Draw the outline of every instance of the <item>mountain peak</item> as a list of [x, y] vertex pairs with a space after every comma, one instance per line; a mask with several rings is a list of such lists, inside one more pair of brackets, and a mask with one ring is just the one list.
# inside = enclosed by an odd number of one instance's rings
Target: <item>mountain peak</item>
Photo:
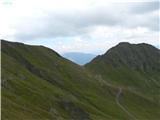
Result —
[[120, 43], [114, 47], [108, 50], [105, 54], [94, 59], [91, 63], [98, 62], [96, 61], [100, 62], [100, 61], [104, 63], [105, 64], [111, 65], [114, 67], [118, 67], [125, 66], [133, 69], [145, 71], [145, 72], [149, 70], [159, 70], [159, 67], [158, 67], [160, 64], [159, 59], [160, 61], [160, 53], [159, 49], [156, 48], [151, 45], [145, 43], [137, 44], [132, 44], [125, 42], [121, 42], [123, 43]]
[[1, 46], [2, 64], [2, 90], [2, 119], [14, 120], [21, 119], [27, 120], [36, 119], [46, 119], [51, 120], [55, 119], [68, 120], [103, 120], [120, 119], [127, 120], [132, 119], [132, 113], [139, 119], [151, 119], [157, 120], [160, 116], [159, 112], [160, 104], [159, 93], [160, 78], [159, 76], [160, 72], [155, 72], [155, 74], [145, 74], [141, 72], [130, 69], [135, 66], [140, 68], [144, 66], [152, 70], [152, 67], [156, 67], [160, 66], [158, 62], [160, 59], [156, 59], [157, 53], [157, 49], [151, 48], [153, 47], [139, 46], [138, 48], [134, 45], [119, 45], [109, 50], [110, 52], [98, 57], [86, 66], [84, 67], [74, 64], [74, 63], [56, 55], [54, 51], [48, 48], [40, 46], [33, 46], [19, 43], [2, 41]]
[[130, 43], [128, 42], [121, 42], [117, 45], [130, 45]]

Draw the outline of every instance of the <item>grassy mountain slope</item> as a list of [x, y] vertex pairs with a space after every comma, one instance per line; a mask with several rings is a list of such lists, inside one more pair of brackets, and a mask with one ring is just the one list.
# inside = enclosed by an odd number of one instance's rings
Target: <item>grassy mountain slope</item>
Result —
[[134, 92], [145, 96], [151, 99], [157, 103], [160, 103], [160, 54], [160, 50], [150, 45], [142, 43], [143, 44], [137, 44], [121, 43], [116, 46], [112, 48], [103, 55], [97, 57], [92, 61], [88, 64], [86, 64], [86, 68], [93, 73], [98, 75], [111, 84], [113, 84], [118, 87], [123, 87], [128, 89]]
[[160, 116], [158, 111], [160, 105], [146, 97], [125, 88], [123, 88], [121, 94], [117, 97], [118, 92], [119, 94], [119, 87], [115, 87], [104, 80], [101, 77], [92, 75], [82, 67], [79, 66], [65, 59], [58, 54], [52, 50], [42, 46], [31, 46], [19, 43], [13, 43], [1, 40], [2, 74], [1, 88], [2, 94], [2, 119], [15, 120], [27, 120], [25, 119], [33, 120], [37, 119], [44, 120], [52, 119], [59, 120], [125, 120], [123, 119], [130, 120], [134, 119], [119, 106], [122, 105], [137, 118], [144, 120], [148, 119], [152, 119], [157, 120]]

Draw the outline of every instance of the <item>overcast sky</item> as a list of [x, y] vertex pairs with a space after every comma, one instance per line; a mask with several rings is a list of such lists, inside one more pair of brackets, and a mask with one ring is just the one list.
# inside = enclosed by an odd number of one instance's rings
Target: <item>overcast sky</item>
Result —
[[159, 14], [160, 10], [158, 1], [146, 0], [133, 0], [131, 3], [130, 0], [69, 0], [0, 0], [0, 38], [5, 39], [11, 41], [16, 41], [23, 42], [28, 44], [43, 45], [51, 48], [60, 53], [69, 52], [83, 52], [88, 53], [101, 54], [105, 52], [110, 48], [120, 42], [141, 43], [143, 42], [151, 44], [155, 46], [160, 47], [160, 39], [159, 35], [160, 33]]

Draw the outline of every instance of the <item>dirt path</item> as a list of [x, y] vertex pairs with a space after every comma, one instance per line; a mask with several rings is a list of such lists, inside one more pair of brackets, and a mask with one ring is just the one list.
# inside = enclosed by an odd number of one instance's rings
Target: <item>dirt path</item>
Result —
[[129, 116], [134, 120], [138, 120], [134, 115], [130, 113], [127, 109], [123, 107], [124, 106], [120, 104], [120, 100], [119, 99], [121, 95], [122, 91], [122, 88], [119, 88], [119, 90], [116, 96], [116, 102], [119, 107], [125, 112], [126, 112], [128, 116]]

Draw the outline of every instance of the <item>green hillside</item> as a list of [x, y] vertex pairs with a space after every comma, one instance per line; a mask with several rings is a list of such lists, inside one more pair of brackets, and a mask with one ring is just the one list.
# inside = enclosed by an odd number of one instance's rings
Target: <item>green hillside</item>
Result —
[[[136, 119], [143, 120], [158, 120], [160, 117], [159, 91], [160, 89], [158, 72], [159, 74], [159, 61], [154, 62], [155, 67], [153, 70], [149, 68], [146, 70], [136, 70], [122, 64], [120, 68], [115, 67], [110, 64], [109, 65], [105, 64], [101, 65], [101, 62], [99, 62], [95, 59], [90, 64], [86, 65], [87, 69], [76, 64], [62, 57], [51, 49], [41, 46], [33, 46], [20, 43], [8, 42], [1, 39], [1, 90], [2, 94], [1, 99], [1, 112], [2, 120], [132, 120]], [[157, 59], [159, 60], [159, 50], [156, 54], [158, 54]], [[150, 93], [143, 94], [146, 90]], [[123, 71], [115, 73], [119, 70]], [[130, 82], [126, 81], [130, 79]]]
[[122, 87], [132, 91], [139, 94], [143, 95], [148, 98], [151, 99], [157, 103], [160, 103], [160, 50], [150, 45], [144, 43], [140, 44], [131, 44], [127, 43], [123, 42], [125, 43], [121, 43], [107, 51], [105, 54], [97, 57], [85, 66], [86, 68], [94, 74], [99, 76], [106, 81], [118, 87]]

